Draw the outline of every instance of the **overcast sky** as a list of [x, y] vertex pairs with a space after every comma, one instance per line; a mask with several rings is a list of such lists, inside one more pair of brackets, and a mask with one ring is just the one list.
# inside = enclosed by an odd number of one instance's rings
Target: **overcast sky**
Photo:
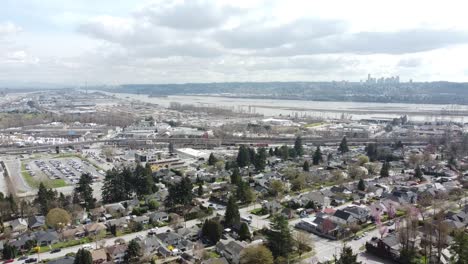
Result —
[[241, 0], [225, 1], [181, 0], [169, 1], [123, 0], [0, 0], [0, 83], [42, 83], [79, 85], [90, 84], [155, 83], [258, 81], [320, 81], [343, 80], [358, 81], [366, 78], [368, 73], [378, 76], [400, 75], [401, 80], [430, 81], [439, 80], [468, 81], [468, 5], [461, 1], [420, 1], [336, 0], [318, 1]]

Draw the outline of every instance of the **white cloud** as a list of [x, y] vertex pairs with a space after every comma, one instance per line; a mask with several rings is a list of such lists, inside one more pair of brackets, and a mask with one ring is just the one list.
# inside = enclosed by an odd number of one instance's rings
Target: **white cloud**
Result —
[[22, 31], [22, 28], [18, 26], [13, 23], [8, 21], [9, 22], [6, 22], [0, 23], [0, 38], [5, 37], [9, 35], [13, 35], [18, 33]]

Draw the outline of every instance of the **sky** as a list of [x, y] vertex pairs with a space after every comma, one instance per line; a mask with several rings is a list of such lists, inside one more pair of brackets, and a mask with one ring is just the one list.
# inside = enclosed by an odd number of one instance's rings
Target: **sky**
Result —
[[397, 0], [390, 1], [370, 0], [329, 0], [325, 1], [311, 0], [212, 0], [3, 0], [0, 3], [0, 85], [42, 84], [79, 86], [88, 85], [115, 85], [129, 83], [162, 83], [264, 81], [359, 81], [367, 78], [368, 73], [376, 77], [400, 76], [401, 81], [445, 81], [468, 82], [468, 5], [467, 1]]

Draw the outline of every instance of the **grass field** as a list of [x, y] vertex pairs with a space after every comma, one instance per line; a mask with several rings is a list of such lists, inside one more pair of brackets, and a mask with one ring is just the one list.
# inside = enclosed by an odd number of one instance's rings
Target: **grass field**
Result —
[[57, 179], [41, 181], [35, 180], [26, 169], [26, 167], [24, 163], [22, 163], [21, 166], [21, 174], [30, 187], [34, 188], [38, 188], [40, 183], [42, 182], [47, 188], [56, 188], [63, 187], [67, 186], [66, 182], [62, 179]]

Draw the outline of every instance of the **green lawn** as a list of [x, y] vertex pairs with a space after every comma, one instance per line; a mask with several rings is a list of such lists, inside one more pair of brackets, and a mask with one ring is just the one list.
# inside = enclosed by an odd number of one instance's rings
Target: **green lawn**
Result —
[[86, 237], [78, 240], [71, 240], [57, 243], [50, 246], [51, 247], [47, 246], [41, 247], [40, 250], [41, 253], [50, 251], [51, 250], [61, 248], [65, 248], [88, 243], [92, 242], [90, 238]]
[[42, 182], [47, 188], [57, 188], [67, 186], [66, 182], [62, 179], [56, 179], [43, 181], [39, 181], [33, 178], [28, 171], [27, 171], [24, 163], [22, 163], [21, 166], [21, 173], [23, 177], [31, 188], [38, 188], [40, 183]]

